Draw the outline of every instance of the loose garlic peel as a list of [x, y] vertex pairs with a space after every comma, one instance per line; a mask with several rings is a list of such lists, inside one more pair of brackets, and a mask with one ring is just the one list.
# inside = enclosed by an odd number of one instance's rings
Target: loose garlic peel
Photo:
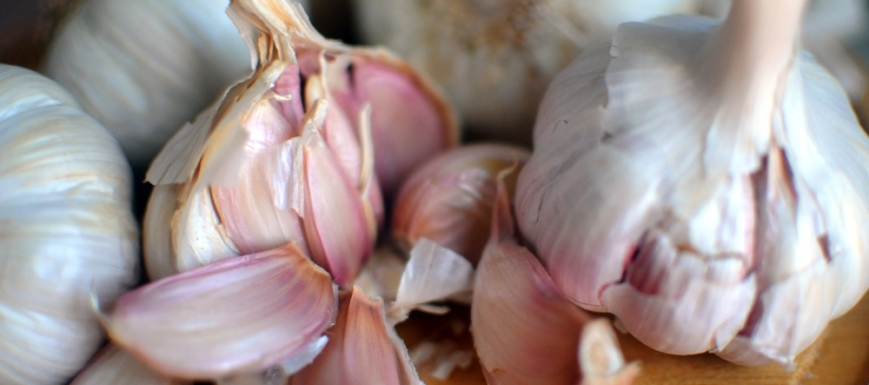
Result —
[[70, 385], [97, 385], [114, 384], [137, 385], [192, 385], [191, 381], [175, 380], [161, 375], [137, 360], [129, 353], [110, 343], [95, 355], [91, 363], [80, 373], [76, 377]]
[[[300, 7], [280, 0], [247, 0], [234, 2], [228, 12], [253, 50], [257, 65], [253, 76], [228, 90], [226, 97], [201, 114], [193, 123], [182, 128], [165, 147], [148, 172], [147, 179], [157, 185], [145, 216], [145, 246], [147, 265], [152, 278], [200, 266], [218, 259], [266, 250], [293, 241], [329, 271], [340, 285], [349, 286], [371, 249], [383, 216], [380, 180], [398, 184], [411, 167], [457, 142], [455, 125], [448, 108], [426, 82], [386, 51], [352, 48], [322, 37], [312, 28]], [[390, 140], [414, 135], [413, 145], [396, 146]]]
[[0, 267], [0, 372], [0, 384], [63, 384], [82, 368], [101, 343], [103, 334], [89, 304], [91, 293], [110, 304], [137, 281], [138, 231], [131, 210], [131, 172], [116, 142], [102, 126], [83, 112], [71, 96], [55, 83], [28, 70], [0, 65]]
[[134, 167], [146, 167], [162, 147], [183, 123], [191, 119], [217, 97], [224, 88], [250, 72], [250, 63], [245, 45], [226, 14], [227, 0], [190, 0], [182, 2], [169, 2], [157, 0], [83, 0], [63, 22], [48, 51], [44, 71], [46, 75], [62, 84], [82, 105], [85, 111], [106, 126], [118, 140]]
[[156, 371], [172, 377], [191, 379], [216, 379], [233, 375], [256, 372], [279, 364], [290, 374], [310, 363], [326, 344], [325, 332], [334, 322], [337, 310], [337, 291], [328, 273], [316, 266], [295, 245], [291, 244], [267, 252], [221, 260], [200, 268], [157, 281], [124, 295], [102, 321], [114, 343], [123, 347]]
[[631, 23], [620, 26], [610, 49], [603, 47], [578, 59], [554, 81], [541, 107], [535, 131], [535, 152], [518, 179], [516, 204], [520, 228], [542, 258], [556, 283], [574, 303], [591, 310], [613, 312], [633, 335], [654, 348], [676, 354], [689, 354], [712, 350], [728, 360], [744, 364], [788, 362], [815, 340], [830, 319], [849, 310], [869, 286], [865, 253], [869, 209], [863, 197], [869, 196], [869, 142], [858, 124], [846, 96], [836, 81], [805, 52], [795, 51], [802, 2], [755, 2], [738, 0], [724, 24], [696, 17], [669, 17], [646, 24]]
[[448, 97], [459, 109], [464, 124], [475, 137], [530, 144], [531, 129], [539, 103], [550, 81], [581, 52], [610, 38], [619, 22], [640, 21], [667, 14], [697, 12], [698, 0], [667, 0], [663, 1], [611, 0], [603, 2], [595, 0], [482, 0], [436, 1], [358, 0], [354, 2], [363, 40], [369, 43], [382, 44], [393, 49], [445, 88]]
[[[487, 380], [491, 384], [576, 384], [584, 374], [579, 369], [590, 370], [590, 378], [584, 384], [598, 384], [597, 379], [623, 377], [626, 384], [630, 383], [629, 375], [620, 374], [624, 363], [619, 349], [606, 320], [592, 321], [592, 317], [569, 302], [534, 255], [517, 243], [510, 205], [503, 179], [499, 179], [498, 193], [494, 204], [492, 232], [477, 270], [471, 310], [472, 331], [477, 352]], [[503, 178], [510, 170], [501, 173], [498, 178]], [[595, 325], [595, 322], [603, 322], [608, 326]], [[637, 369], [623, 369], [629, 373]]]

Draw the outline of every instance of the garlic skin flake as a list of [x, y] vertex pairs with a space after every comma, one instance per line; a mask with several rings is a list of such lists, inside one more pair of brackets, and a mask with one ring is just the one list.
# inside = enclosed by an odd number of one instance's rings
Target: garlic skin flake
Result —
[[535, 152], [518, 179], [516, 203], [519, 226], [569, 300], [589, 310], [613, 312], [638, 339], [658, 350], [681, 355], [715, 350], [724, 358], [742, 364], [787, 363], [814, 341], [829, 321], [850, 309], [869, 287], [867, 268], [869, 172], [869, 142], [852, 112], [847, 95], [829, 73], [797, 46], [803, 1], [764, 1], [736, 0], [724, 24], [698, 17], [683, 16], [620, 25], [611, 47], [601, 47], [579, 58], [554, 81], [542, 104], [535, 129]]
[[31, 71], [0, 64], [0, 337], [0, 384], [64, 384], [82, 368], [101, 343], [104, 336], [90, 305], [91, 294], [110, 304], [138, 280], [138, 229], [131, 210], [131, 171], [117, 143], [101, 125], [82, 111], [76, 101], [57, 84]]
[[537, 107], [550, 81], [579, 54], [594, 45], [609, 40], [617, 25], [626, 21], [640, 21], [667, 14], [696, 12], [697, 0], [663, 0], [649, 1], [627, 0], [471, 0], [448, 1], [355, 0], [358, 22], [364, 42], [385, 45], [397, 52], [443, 87], [451, 101], [459, 109], [464, 125], [473, 137], [529, 144]]
[[[392, 224], [392, 237], [401, 248], [409, 251], [420, 239], [425, 238], [462, 256], [475, 265], [479, 260], [490, 231], [492, 207], [496, 191], [496, 178], [499, 172], [514, 165], [521, 167], [531, 155], [528, 150], [514, 146], [499, 144], [475, 144], [456, 148], [431, 159], [413, 173], [402, 187], [396, 201]], [[517, 173], [513, 173], [509, 183], [512, 192]]]
[[123, 347], [156, 371], [173, 377], [189, 379], [214, 379], [236, 374], [253, 373], [292, 360], [295, 371], [311, 362], [325, 344], [324, 333], [334, 322], [337, 310], [337, 290], [327, 272], [313, 264], [293, 243], [280, 248], [261, 253], [222, 260], [203, 267], [154, 282], [122, 296], [116, 305], [102, 320], [113, 342]]
[[43, 72], [66, 88], [81, 104], [86, 112], [108, 128], [120, 143], [133, 167], [146, 167], [162, 147], [177, 130], [220, 95], [227, 86], [251, 71], [248, 49], [225, 12], [229, 0], [196, 0], [174, 1], [148, 0], [82, 0], [61, 25], [48, 51]]
[[[566, 384], [575, 385], [584, 374], [579, 369], [591, 371], [595, 379], [616, 376], [624, 362], [614, 338], [606, 339], [599, 336], [601, 326], [592, 326], [592, 316], [569, 302], [534, 255], [527, 249], [518, 244], [508, 196], [503, 181], [499, 179], [499, 186], [492, 219], [492, 232], [478, 268], [471, 307], [471, 318], [474, 343], [488, 384]], [[598, 382], [584, 380], [583, 384], [594, 384]], [[609, 359], [602, 360], [596, 355], [603, 355]], [[583, 331], [591, 326], [591, 334]], [[614, 354], [616, 359], [608, 358]]]

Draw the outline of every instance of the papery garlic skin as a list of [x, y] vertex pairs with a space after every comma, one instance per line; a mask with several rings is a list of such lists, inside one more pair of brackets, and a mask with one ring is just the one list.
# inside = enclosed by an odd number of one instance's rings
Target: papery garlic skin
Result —
[[[530, 151], [520, 147], [498, 144], [475, 144], [457, 148], [433, 158], [413, 173], [403, 185], [396, 202], [392, 222], [392, 236], [399, 246], [409, 251], [419, 239], [426, 238], [464, 257], [473, 264], [478, 263], [491, 228], [492, 203], [495, 199], [498, 172], [515, 165], [521, 168], [530, 156]], [[518, 173], [514, 173], [510, 181], [511, 193]]]
[[647, 24], [631, 23], [620, 26], [611, 47], [602, 47], [578, 59], [555, 80], [542, 104], [535, 130], [535, 150], [517, 184], [517, 216], [522, 233], [536, 249], [553, 278], [573, 302], [590, 310], [614, 312], [634, 336], [656, 349], [675, 354], [689, 354], [712, 350], [732, 361], [748, 365], [790, 361], [819, 335], [829, 320], [849, 310], [869, 286], [866, 257], [869, 184], [869, 142], [855, 118], [846, 95], [836, 81], [806, 53], [796, 50], [802, 2], [754, 2], [737, 0], [725, 24], [697, 17], [666, 17]]
[[74, 99], [57, 84], [28, 70], [0, 64], [0, 336], [0, 384], [63, 384], [80, 370], [102, 342], [103, 334], [90, 305], [92, 295], [109, 304], [138, 281], [138, 229], [131, 210], [131, 171], [117, 143], [101, 125], [82, 111]]
[[225, 12], [228, 0], [196, 0], [174, 1], [148, 0], [82, 0], [61, 25], [48, 51], [43, 72], [66, 88], [81, 104], [86, 112], [106, 126], [119, 142], [133, 167], [146, 167], [162, 147], [177, 130], [221, 94], [226, 87], [251, 71], [248, 49]]
[[607, 41], [619, 23], [627, 21], [640, 21], [667, 14], [696, 12], [696, 0], [666, 0], [656, 1], [538, 0], [534, 1], [500, 0], [442, 1], [355, 0], [358, 22], [364, 42], [384, 45], [396, 51], [442, 86], [450, 99], [459, 109], [464, 125], [474, 137], [529, 144], [537, 107], [550, 81], [581, 52], [598, 43]]

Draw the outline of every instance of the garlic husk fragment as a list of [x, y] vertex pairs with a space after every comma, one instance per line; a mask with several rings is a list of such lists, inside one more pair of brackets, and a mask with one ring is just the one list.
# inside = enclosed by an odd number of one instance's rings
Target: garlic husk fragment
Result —
[[605, 319], [595, 319], [584, 326], [582, 330], [578, 356], [583, 377], [580, 385], [631, 385], [640, 372], [640, 362], [632, 362], [627, 365], [619, 348], [618, 341], [610, 321]]
[[125, 295], [102, 321], [113, 341], [159, 372], [174, 377], [192, 379], [212, 379], [260, 371], [280, 363], [291, 372], [311, 362], [324, 346], [327, 338], [323, 335], [335, 320], [337, 310], [337, 290], [328, 274], [310, 261], [296, 246], [290, 244], [280, 248], [257, 254], [222, 260], [203, 267], [154, 282]]
[[114, 384], [137, 385], [191, 385], [191, 382], [172, 379], [161, 375], [137, 360], [130, 354], [117, 346], [110, 344], [97, 353], [91, 363], [80, 373], [76, 377], [70, 385], [97, 385]]
[[806, 53], [796, 49], [802, 1], [756, 2], [737, 0], [724, 24], [691, 16], [662, 18], [646, 24], [630, 23], [620, 26], [610, 47], [602, 47], [579, 58], [554, 81], [541, 107], [535, 130], [535, 151], [519, 178], [516, 201], [518, 222], [524, 236], [537, 251], [554, 280], [572, 302], [589, 310], [614, 312], [634, 336], [656, 349], [677, 354], [717, 351], [725, 358], [742, 364], [787, 363], [816, 339], [829, 320], [848, 311], [869, 287], [867, 268], [869, 172], [869, 141], [859, 126], [845, 94], [835, 79]]
[[[147, 267], [152, 278], [197, 267], [222, 258], [257, 252], [294, 242], [327, 270], [341, 287], [348, 287], [371, 252], [383, 218], [380, 159], [392, 160], [381, 177], [398, 184], [403, 178], [404, 170], [455, 144], [457, 134], [447, 105], [410, 68], [384, 51], [349, 47], [318, 35], [299, 6], [280, 0], [246, 0], [234, 2], [228, 12], [252, 47], [257, 47], [255, 74], [229, 90], [226, 97], [201, 114], [193, 123], [182, 128], [157, 157], [146, 178], [157, 185], [145, 215], [144, 234]], [[391, 135], [403, 138], [409, 132], [426, 140], [409, 144], [397, 151], [377, 138]]]
[[0, 336], [0, 384], [63, 384], [76, 374], [99, 347], [104, 336], [89, 303], [92, 293], [106, 303], [112, 303], [138, 280], [138, 230], [131, 209], [131, 171], [117, 143], [101, 125], [83, 112], [75, 100], [57, 84], [31, 71], [0, 64]]
[[191, 0], [180, 2], [169, 2], [157, 0], [83, 0], [61, 25], [49, 49], [44, 66], [44, 73], [65, 87], [81, 104], [86, 112], [105, 125], [118, 140], [134, 167], [146, 167], [161, 148], [177, 130], [216, 98], [229, 85], [251, 71], [248, 50], [225, 11], [229, 0]]
[[[431, 159], [413, 173], [402, 187], [397, 199], [392, 222], [393, 237], [400, 247], [409, 250], [423, 237], [464, 257], [474, 265], [478, 262], [490, 230], [492, 203], [495, 199], [496, 177], [499, 172], [516, 164], [521, 167], [530, 156], [530, 151], [519, 147], [499, 144], [476, 144], [456, 148]], [[515, 172], [508, 183], [512, 192], [515, 181]]]
[[[617, 344], [611, 345], [596, 343], [589, 348], [585, 338], [600, 342], [600, 338], [582, 331], [592, 321], [592, 317], [568, 301], [533, 254], [518, 244], [508, 196], [503, 182], [499, 181], [498, 194], [494, 204], [492, 233], [478, 267], [471, 309], [472, 332], [476, 349], [487, 380], [490, 384], [576, 384], [582, 376], [580, 365], [595, 369], [594, 376], [600, 377], [600, 362], [582, 362], [596, 354], [620, 354]], [[614, 373], [619, 368], [608, 368], [605, 372]], [[589, 349], [601, 349], [601, 352], [588, 352]], [[619, 365], [614, 359], [606, 364]]]
[[398, 385], [416, 385], [421, 383], [411, 363], [406, 347], [387, 320], [384, 311], [383, 301], [369, 299], [359, 288], [355, 287], [351, 290], [341, 294], [339, 316], [334, 326], [329, 331], [330, 339], [322, 353], [309, 365], [292, 377], [289, 384], [319, 385], [344, 384]]
[[550, 81], [581, 52], [598, 43], [608, 41], [619, 22], [640, 21], [667, 14], [696, 12], [698, 0], [675, 0], [653, 1], [623, 0], [602, 2], [594, 0], [504, 1], [481, 0], [465, 1], [410, 2], [399, 0], [355, 0], [354, 4], [363, 39], [366, 43], [382, 44], [394, 50], [441, 85], [460, 112], [465, 127], [476, 137], [530, 144], [531, 132], [537, 107]]

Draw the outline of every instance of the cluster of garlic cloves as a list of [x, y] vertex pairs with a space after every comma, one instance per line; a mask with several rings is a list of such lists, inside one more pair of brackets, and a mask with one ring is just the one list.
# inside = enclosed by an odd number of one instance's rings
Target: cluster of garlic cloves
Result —
[[[397, 199], [392, 221], [392, 236], [399, 247], [409, 251], [420, 239], [427, 239], [462, 256], [475, 265], [479, 260], [489, 234], [492, 214], [492, 205], [495, 200], [498, 173], [514, 165], [521, 168], [530, 156], [530, 152], [523, 148], [500, 144], [473, 144], [454, 149], [430, 160], [412, 174], [402, 187]], [[515, 181], [515, 172], [510, 182], [511, 191]]]
[[383, 219], [383, 194], [389, 195], [420, 162], [456, 144], [457, 132], [452, 113], [433, 88], [404, 64], [384, 51], [349, 47], [322, 37], [311, 27], [302, 11], [288, 4], [276, 4], [281, 21], [260, 22], [274, 11], [259, 2], [240, 2], [228, 11], [255, 48], [260, 40], [270, 43], [258, 51], [257, 67], [252, 77], [231, 88], [223, 99], [177, 133], [154, 162], [146, 178], [156, 185], [144, 219], [144, 241], [146, 264], [152, 279], [204, 265], [217, 259], [261, 252], [293, 241], [329, 272], [340, 286], [348, 287], [371, 252]]
[[740, 364], [788, 363], [817, 338], [829, 321], [851, 308], [869, 286], [866, 256], [869, 184], [869, 141], [858, 124], [844, 91], [834, 78], [798, 46], [804, 1], [735, 1], [724, 23], [693, 16], [677, 16], [620, 26], [610, 45], [586, 53], [558, 76], [545, 96], [535, 128], [535, 151], [518, 179], [516, 207], [521, 232], [543, 261], [554, 281], [572, 302], [589, 310], [613, 312], [631, 334], [655, 349], [680, 355], [711, 351]]
[[507, 189], [501, 178], [494, 206], [491, 234], [478, 267], [473, 296], [471, 320], [475, 346], [487, 380], [491, 384], [578, 384], [581, 378], [584, 384], [630, 384], [638, 370], [636, 363], [626, 367], [609, 321], [604, 319], [593, 321], [591, 315], [581, 310], [569, 301], [551, 279], [545, 269], [532, 253], [518, 243]]

